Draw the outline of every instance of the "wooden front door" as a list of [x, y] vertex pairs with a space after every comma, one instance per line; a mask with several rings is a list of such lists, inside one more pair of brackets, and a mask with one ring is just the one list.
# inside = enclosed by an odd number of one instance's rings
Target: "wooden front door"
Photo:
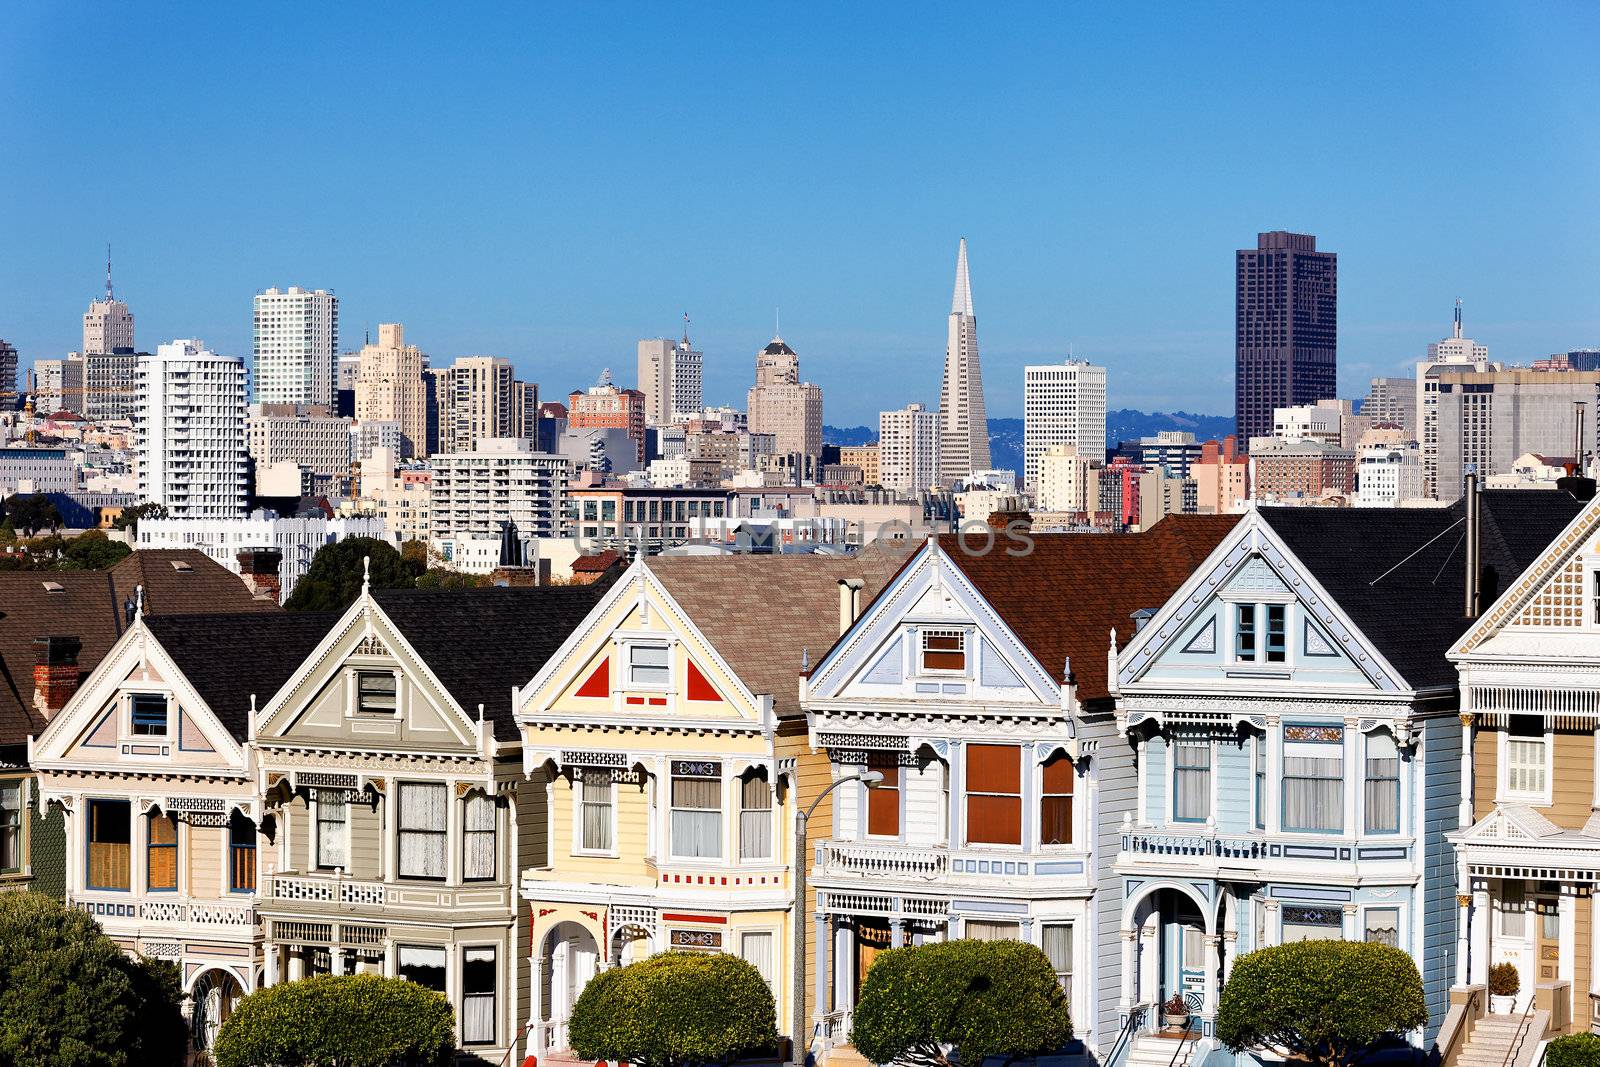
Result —
[[858, 997], [861, 986], [878, 953], [890, 947], [891, 935], [887, 922], [882, 920], [862, 919], [857, 923], [857, 956], [858, 968], [856, 989]]
[[1534, 920], [1535, 969], [1538, 983], [1554, 982], [1558, 979], [1560, 962], [1560, 924], [1557, 896], [1539, 896], [1536, 901]]

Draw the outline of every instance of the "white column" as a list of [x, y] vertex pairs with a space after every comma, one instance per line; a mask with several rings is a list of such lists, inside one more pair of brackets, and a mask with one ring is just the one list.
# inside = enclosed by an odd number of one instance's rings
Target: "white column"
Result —
[[1216, 1013], [1219, 995], [1220, 947], [1221, 939], [1219, 935], [1210, 934], [1205, 937], [1205, 973], [1203, 1014], [1213, 1017]]
[[891, 933], [891, 948], [905, 947], [905, 933], [907, 920], [903, 918], [895, 918], [890, 921]]
[[379, 800], [381, 839], [379, 848], [380, 854], [380, 866], [385, 881], [393, 882], [397, 877], [397, 857], [398, 851], [396, 818], [395, 814], [398, 802], [396, 781], [392, 778], [383, 780], [383, 791]]
[[383, 977], [393, 978], [397, 976], [397, 951], [393, 939], [386, 937], [383, 944], [384, 956], [382, 966]]
[[[460, 886], [462, 879], [462, 829], [464, 800], [457, 795], [457, 783], [452, 779], [447, 785], [447, 886]], [[447, 967], [447, 974], [453, 973]]]
[[1348, 837], [1358, 836], [1361, 828], [1359, 802], [1362, 790], [1359, 784], [1365, 781], [1364, 767], [1361, 761], [1361, 746], [1362, 736], [1359, 732], [1359, 718], [1347, 718], [1344, 723], [1343, 746], [1345, 787], [1344, 791], [1343, 834]]
[[1464, 684], [1461, 688], [1462, 711], [1459, 716], [1462, 729], [1460, 777], [1461, 781], [1461, 799], [1458, 811], [1458, 824], [1462, 829], [1471, 826], [1474, 821], [1475, 799], [1473, 714], [1465, 707], [1470, 698], [1471, 687]]
[[265, 947], [265, 974], [264, 978], [265, 986], [274, 986], [280, 983], [280, 975], [282, 948], [275, 943], [269, 942]]
[[1563, 886], [1558, 901], [1559, 955], [1557, 979], [1568, 982], [1567, 1003], [1568, 1017], [1577, 1023], [1576, 1004], [1587, 1004], [1589, 999], [1585, 996], [1580, 1000], [1577, 995], [1575, 976], [1576, 922], [1577, 901], [1574, 891], [1576, 887], [1569, 885]]
[[1265, 947], [1281, 945], [1281, 925], [1279, 919], [1280, 905], [1277, 900], [1270, 898], [1261, 900], [1261, 905], [1265, 910], [1264, 933]]
[[1283, 740], [1281, 719], [1268, 716], [1266, 728], [1267, 751], [1266, 756], [1266, 779], [1264, 791], [1264, 801], [1266, 809], [1265, 827], [1267, 835], [1275, 835], [1281, 832], [1281, 803], [1283, 755]]
[[1343, 904], [1342, 930], [1341, 937], [1347, 941], [1358, 941], [1362, 939], [1361, 932], [1357, 927], [1358, 915], [1358, 906], [1353, 903]]
[[303, 952], [297, 950], [299, 946], [290, 946], [289, 950], [288, 967], [289, 981], [299, 980], [305, 978], [305, 965]]
[[[1159, 999], [1160, 979], [1159, 973], [1160, 957], [1157, 941], [1160, 935], [1162, 922], [1159, 912], [1153, 910], [1145, 918], [1140, 929], [1139, 974], [1138, 1001], [1153, 1003]], [[1155, 1012], [1159, 1015], [1159, 1004]]]
[[817, 914], [814, 920], [814, 941], [815, 945], [814, 976], [814, 997], [812, 1007], [812, 1016], [826, 1015], [830, 1010], [829, 994], [830, 990], [829, 978], [832, 973], [830, 934], [832, 923], [828, 916]]
[[1120, 1009], [1126, 1014], [1136, 1002], [1137, 988], [1138, 946], [1139, 930], [1125, 927], [1121, 929], [1122, 943], [1122, 961]]
[[1474, 886], [1472, 893], [1471, 940], [1473, 945], [1470, 984], [1478, 985], [1487, 983], [1488, 960], [1492, 947], [1490, 941], [1490, 921], [1491, 917], [1490, 898], [1485, 882]]
[[[1458, 941], [1454, 984], [1458, 986], [1467, 986], [1469, 979], [1469, 959], [1486, 950], [1488, 946], [1480, 946], [1474, 943], [1471, 913], [1471, 895], [1463, 885], [1463, 891], [1456, 896]], [[1413, 914], [1413, 926], [1417, 923]]]
[[341, 945], [335, 944], [330, 947], [330, 973], [334, 975], [342, 975], [344, 972], [343, 966], [344, 956], [344, 951]]

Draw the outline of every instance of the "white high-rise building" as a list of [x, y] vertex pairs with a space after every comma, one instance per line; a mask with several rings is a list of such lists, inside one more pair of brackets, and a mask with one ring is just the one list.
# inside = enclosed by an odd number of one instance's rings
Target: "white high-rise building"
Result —
[[941, 415], [918, 403], [913, 403], [902, 409], [880, 412], [878, 452], [880, 481], [884, 487], [903, 493], [919, 493], [940, 483]]
[[248, 497], [245, 374], [243, 359], [213, 354], [199, 340], [178, 340], [138, 358], [134, 425], [138, 494], [141, 500], [163, 504], [171, 518], [232, 518], [242, 514]]
[[1360, 449], [1356, 469], [1357, 491], [1352, 503], [1359, 507], [1396, 507], [1423, 495], [1424, 479], [1419, 447], [1414, 441], [1401, 444], [1368, 444]]
[[1055, 444], [1046, 449], [1040, 458], [1036, 496], [1039, 510], [1044, 512], [1091, 513], [1099, 508], [1099, 471], [1104, 465], [1104, 451], [1093, 453], [1082, 452], [1074, 444]]
[[338, 299], [332, 292], [291, 286], [287, 289], [270, 288], [254, 296], [254, 360], [251, 368], [255, 400], [260, 403], [334, 404], [334, 368], [338, 345]]
[[1416, 364], [1416, 417], [1424, 480], [1424, 495], [1438, 499], [1439, 438], [1438, 411], [1439, 377], [1443, 373], [1470, 370], [1481, 372], [1502, 370], [1501, 364], [1489, 361], [1487, 347], [1463, 336], [1461, 301], [1456, 300], [1452, 336], [1428, 345], [1428, 359]]
[[1031, 487], [1037, 486], [1041, 458], [1053, 445], [1074, 445], [1079, 455], [1103, 462], [1106, 451], [1107, 369], [1085, 361], [1069, 359], [1065, 363], [1025, 366], [1024, 427], [1024, 485]]
[[700, 417], [703, 391], [703, 354], [691, 346], [686, 332], [681, 340], [647, 339], [638, 342], [638, 388], [645, 396], [646, 423], [650, 426], [663, 426]]
[[[513, 522], [520, 538], [549, 537], [558, 534], [567, 483], [573, 464], [565, 457], [537, 452], [530, 441], [518, 438], [481, 438], [470, 451], [437, 454], [429, 458], [432, 467], [431, 536], [436, 543], [500, 538], [502, 522]], [[451, 554], [460, 546], [444, 545], [441, 550]]]
[[134, 350], [134, 318], [125, 302], [115, 299], [112, 281], [110, 251], [108, 246], [105, 299], [92, 301], [83, 318], [83, 353], [108, 353]]
[[951, 311], [948, 321], [947, 350], [940, 396], [940, 481], [947, 485], [965, 480], [975, 471], [992, 467], [983, 386], [969, 273], [966, 240], [961, 238]]

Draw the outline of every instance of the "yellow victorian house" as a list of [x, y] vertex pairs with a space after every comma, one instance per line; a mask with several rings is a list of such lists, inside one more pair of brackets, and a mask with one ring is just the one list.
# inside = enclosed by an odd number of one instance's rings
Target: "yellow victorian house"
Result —
[[[597, 971], [664, 950], [725, 951], [751, 961], [772, 986], [780, 1020], [792, 1019], [792, 845], [797, 805], [809, 805], [831, 781], [827, 757], [809, 750], [797, 676], [808, 659], [819, 658], [905, 559], [905, 546], [880, 545], [848, 558], [817, 556], [660, 557], [635, 562], [514, 700], [526, 774], [547, 792], [546, 861], [523, 871], [520, 891], [527, 902], [536, 986], [528, 1051], [546, 1058], [567, 1048], [567, 1022], [580, 990]], [[812, 822], [818, 841], [828, 836], [829, 812], [823, 805]]]

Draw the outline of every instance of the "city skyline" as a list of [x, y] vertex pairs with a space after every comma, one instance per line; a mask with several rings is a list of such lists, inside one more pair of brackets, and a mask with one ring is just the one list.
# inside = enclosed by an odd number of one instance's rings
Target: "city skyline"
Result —
[[[8, 233], [31, 254], [0, 265], [0, 336], [17, 345], [24, 366], [74, 350], [87, 302], [99, 292], [105, 242], [115, 245], [118, 293], [138, 316], [141, 347], [198, 335], [227, 355], [250, 356], [250, 298], [274, 284], [338, 292], [347, 351], [381, 322], [402, 322], [436, 364], [478, 352], [504, 356], [551, 396], [588, 383], [601, 366], [628, 366], [640, 338], [675, 336], [685, 309], [705, 361], [706, 402], [736, 402], [749, 385], [748, 352], [770, 335], [774, 308], [827, 398], [828, 423], [870, 426], [879, 410], [938, 399], [950, 243], [966, 235], [983, 275], [985, 392], [992, 417], [1021, 415], [1023, 366], [1078, 356], [1109, 367], [1112, 406], [1224, 414], [1232, 407], [1232, 253], [1269, 229], [1312, 233], [1341, 256], [1339, 395], [1363, 396], [1371, 376], [1404, 373], [1448, 327], [1452, 301], [1463, 297], [1475, 335], [1509, 363], [1600, 342], [1600, 307], [1588, 281], [1600, 271], [1600, 224], [1593, 215], [1600, 141], [1582, 118], [1597, 77], [1575, 53], [1595, 13], [1425, 8], [1355, 20], [1302, 12], [1254, 18], [1219, 13], [1047, 13], [969, 26], [971, 64], [941, 88], [904, 77], [910, 58], [864, 63], [884, 34], [939, 35], [954, 16], [936, 11], [914, 26], [879, 12], [836, 23], [645, 13], [602, 47], [576, 13], [554, 13], [538, 57], [551, 76], [531, 79], [518, 49], [482, 46], [489, 29], [468, 12], [444, 34], [415, 11], [400, 11], [379, 46], [428, 55], [456, 78], [421, 79], [390, 99], [350, 80], [345, 54], [373, 48], [364, 19], [339, 12], [313, 41], [263, 20], [250, 35], [204, 11], [180, 19], [104, 13], [107, 32], [83, 38], [65, 7], [15, 13], [0, 131], [24, 165], [10, 175]], [[1263, 95], [1233, 56], [1283, 34], [1315, 36], [1336, 85], [1317, 78]], [[191, 92], [249, 48], [329, 108], [309, 125], [295, 109], [260, 112], [253, 82]], [[697, 83], [662, 86], [625, 60], [668, 35], [696, 39]], [[812, 72], [801, 89], [750, 77], [749, 53], [778, 52]], [[134, 86], [112, 76], [118, 47], [139, 47], [159, 74]], [[965, 168], [935, 168], [947, 119], [963, 129]], [[111, 98], [120, 121], [91, 147], [71, 138]], [[1038, 43], [1061, 45], [1066, 60], [1043, 70], [1010, 71]], [[69, 51], [94, 74], [77, 86], [45, 78]], [[172, 168], [172, 152], [201, 138], [208, 151], [190, 170]], [[632, 166], [634, 149], [678, 152], [674, 166]], [[290, 150], [246, 168], [262, 136]], [[1462, 55], [1498, 78], [1460, 79]], [[375, 156], [404, 152], [404, 173], [389, 174]], [[87, 153], [116, 156], [115, 181]], [[1406, 71], [1406, 93], [1387, 92], [1396, 70]]]

